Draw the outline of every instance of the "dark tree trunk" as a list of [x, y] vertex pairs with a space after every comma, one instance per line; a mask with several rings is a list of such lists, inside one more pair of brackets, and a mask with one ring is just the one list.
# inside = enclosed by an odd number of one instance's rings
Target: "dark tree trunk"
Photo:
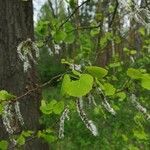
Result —
[[[36, 87], [37, 80], [36, 73], [34, 67], [24, 74], [23, 68], [23, 64], [18, 57], [17, 50], [17, 46], [20, 42], [30, 38], [34, 40], [33, 33], [34, 35], [33, 24], [33, 15], [32, 0], [25, 1], [21, 0], [0, 0], [0, 90], [4, 89], [16, 95], [21, 95], [31, 88]], [[40, 127], [38, 122], [39, 116], [39, 104], [40, 96], [37, 92], [31, 94], [26, 97], [20, 102], [21, 112], [25, 123], [24, 127], [21, 127], [20, 122], [16, 120], [15, 126], [17, 126], [16, 130], [15, 130], [14, 134], [20, 133], [23, 129], [37, 131]], [[49, 149], [44, 145], [38, 139], [25, 143], [24, 149], [29, 150], [40, 150]], [[8, 139], [9, 136], [2, 122], [2, 119], [0, 119], [0, 140], [4, 139]]]

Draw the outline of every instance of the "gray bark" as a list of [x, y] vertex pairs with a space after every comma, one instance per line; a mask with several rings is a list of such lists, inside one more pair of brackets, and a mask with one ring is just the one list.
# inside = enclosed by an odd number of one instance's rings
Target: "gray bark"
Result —
[[[0, 90], [4, 89], [16, 95], [21, 95], [30, 89], [36, 86], [37, 81], [36, 72], [32, 63], [32, 68], [26, 73], [24, 73], [23, 69], [23, 65], [18, 57], [17, 50], [17, 46], [20, 42], [30, 38], [34, 41], [33, 19], [33, 15], [32, 0], [25, 1], [19, 0], [0, 0]], [[35, 92], [21, 100], [21, 112], [24, 119], [25, 125], [23, 128], [16, 119], [15, 125], [18, 126], [15, 134], [20, 133], [23, 129], [36, 131], [40, 128], [38, 120], [39, 118], [39, 106], [40, 94]], [[48, 149], [47, 145], [43, 145], [41, 141], [37, 139], [33, 139], [32, 141], [26, 143], [23, 149], [30, 150], [41, 150]], [[8, 139], [9, 135], [6, 131], [1, 118], [0, 121], [0, 140], [4, 139]]]

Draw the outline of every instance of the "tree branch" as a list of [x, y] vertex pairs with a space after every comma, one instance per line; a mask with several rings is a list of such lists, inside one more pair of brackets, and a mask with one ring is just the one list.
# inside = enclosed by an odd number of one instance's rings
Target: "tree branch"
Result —
[[108, 26], [110, 29], [112, 25], [116, 15], [117, 11], [119, 5], [118, 0], [116, 0], [116, 4], [113, 14], [112, 19]]
[[4, 102], [7, 102], [8, 101], [9, 104], [14, 103], [17, 101], [23, 100], [21, 99], [33, 92], [38, 90], [39, 89], [44, 87], [50, 84], [51, 84], [52, 81], [62, 76], [64, 74], [60, 74], [56, 76], [55, 76], [49, 80], [50, 81], [43, 83], [45, 84], [39, 85], [36, 87], [28, 91], [22, 95], [10, 100], [9, 100], [0, 101], [0, 104]]
[[91, 1], [89, 0], [85, 0], [87, 1], [82, 2], [79, 6], [74, 9], [74, 10], [66, 19], [59, 27], [58, 30], [62, 27], [63, 27], [63, 25], [67, 23], [72, 16], [73, 18], [73, 16], [76, 12], [78, 9], [79, 9], [85, 4]]

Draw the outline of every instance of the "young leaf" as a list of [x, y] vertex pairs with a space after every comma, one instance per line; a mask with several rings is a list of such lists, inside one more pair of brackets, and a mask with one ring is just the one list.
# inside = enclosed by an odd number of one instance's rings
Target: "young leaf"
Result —
[[100, 79], [107, 75], [108, 71], [105, 69], [100, 67], [94, 66], [87, 66], [86, 68], [87, 72], [93, 76], [94, 77]]
[[65, 75], [63, 81], [62, 87], [61, 90], [62, 88], [62, 93], [65, 93], [71, 96], [78, 97], [86, 95], [92, 88], [93, 84], [93, 77], [91, 75], [87, 74], [81, 74], [80, 78], [78, 79], [80, 80], [76, 80], [70, 81], [70, 79], [69, 75]]
[[133, 79], [140, 79], [142, 76], [142, 74], [138, 69], [130, 68], [127, 70], [127, 75]]
[[91, 36], [93, 37], [98, 34], [99, 34], [100, 30], [99, 28], [94, 28], [96, 29], [92, 29], [90, 33]]
[[141, 80], [142, 78], [141, 83], [142, 87], [148, 90], [150, 90], [150, 74], [143, 74]]
[[8, 142], [4, 140], [3, 140], [1, 141], [0, 142], [0, 150], [7, 150], [8, 148]]
[[2, 114], [3, 110], [3, 106], [4, 105], [0, 104], [0, 116]]
[[17, 140], [17, 144], [20, 145], [20, 146], [25, 144], [25, 137], [21, 135], [20, 135]]
[[64, 41], [65, 42], [69, 44], [73, 43], [75, 39], [75, 34], [73, 33], [68, 33], [65, 38]]
[[92, 90], [93, 82], [93, 77], [91, 75], [85, 74], [83, 74], [81, 75], [79, 80], [70, 82], [69, 87], [70, 87], [67, 92], [70, 96], [78, 97], [83, 96], [90, 92], [91, 88]]
[[0, 101], [11, 100], [9, 99], [15, 98], [15, 96], [10, 94], [6, 91], [5, 90], [1, 90], [0, 93]]
[[148, 137], [148, 135], [142, 130], [143, 131], [134, 130], [133, 132], [135, 137], [141, 140], [146, 140]]
[[29, 130], [27, 131], [22, 131], [21, 135], [27, 138], [28, 137], [30, 137], [33, 133], [34, 132]]
[[64, 109], [64, 103], [65, 102], [61, 101], [59, 102], [58, 102], [54, 105], [53, 110], [54, 113], [57, 114], [61, 114], [61, 113]]
[[67, 88], [68, 88], [68, 84], [69, 84], [71, 79], [70, 78], [68, 74], [64, 75], [64, 76], [61, 88], [61, 93], [62, 95], [66, 94]]
[[123, 101], [126, 97], [126, 93], [124, 92], [120, 92], [115, 95], [120, 98], [118, 99], [121, 101]]
[[114, 95], [116, 90], [113, 85], [109, 83], [106, 83], [102, 86], [104, 86], [105, 95], [110, 96], [110, 95]]
[[58, 31], [60, 32], [56, 32], [54, 35], [54, 40], [59, 43], [59, 42], [63, 41], [66, 37], [66, 33], [63, 31]]
[[58, 102], [56, 100], [52, 100], [50, 103], [46, 104], [45, 100], [42, 100], [41, 102], [40, 111], [41, 109], [42, 113], [47, 114], [47, 115], [52, 113], [53, 111], [53, 106]]

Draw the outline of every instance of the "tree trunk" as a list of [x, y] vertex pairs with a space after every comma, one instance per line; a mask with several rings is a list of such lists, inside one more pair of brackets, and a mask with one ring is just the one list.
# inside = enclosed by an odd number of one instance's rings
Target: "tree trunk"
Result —
[[[33, 64], [31, 69], [26, 73], [24, 73], [23, 64], [19, 58], [17, 52], [17, 46], [20, 42], [30, 38], [34, 40], [33, 33], [34, 35], [33, 24], [33, 15], [32, 0], [25, 1], [21, 0], [0, 0], [0, 90], [4, 89], [18, 96], [23, 94], [28, 90], [36, 86], [37, 80], [36, 74]], [[24, 121], [24, 127], [22, 127], [17, 117], [13, 120], [16, 121], [12, 123], [11, 126], [14, 130], [13, 134], [17, 134], [24, 130], [31, 130], [36, 131], [40, 128], [38, 120], [39, 118], [39, 109], [40, 95], [36, 92], [25, 97], [21, 100], [20, 105], [21, 113], [23, 117]], [[24, 149], [29, 150], [41, 150], [48, 149], [47, 146], [42, 144], [40, 140], [36, 139], [25, 144]], [[6, 127], [3, 124], [2, 118], [0, 121], [0, 140], [4, 139], [8, 139], [11, 135], [6, 131]], [[14, 105], [16, 104], [11, 104]]]

